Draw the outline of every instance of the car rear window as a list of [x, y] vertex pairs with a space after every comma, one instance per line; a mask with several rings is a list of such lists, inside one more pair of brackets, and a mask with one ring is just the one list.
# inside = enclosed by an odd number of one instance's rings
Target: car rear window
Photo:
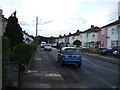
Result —
[[52, 46], [50, 45], [44, 45], [47, 46]]
[[63, 52], [64, 54], [69, 55], [79, 55], [81, 53], [76, 49], [65, 49]]

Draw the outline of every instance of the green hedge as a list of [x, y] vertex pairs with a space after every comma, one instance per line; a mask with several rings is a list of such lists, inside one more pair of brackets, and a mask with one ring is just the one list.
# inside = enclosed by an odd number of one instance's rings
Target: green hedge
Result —
[[[15, 51], [13, 52], [12, 53], [13, 60], [18, 61], [20, 61], [21, 64], [28, 64], [30, 59], [32, 55], [36, 49], [37, 46], [35, 42], [30, 43], [32, 44], [22, 44], [18, 45], [15, 47]], [[14, 57], [14, 55], [15, 55], [15, 56]]]
[[8, 38], [4, 36], [2, 36], [2, 88], [5, 88], [7, 79], [8, 66], [9, 60], [9, 55], [10, 49], [9, 51], [10, 47], [10, 42]]

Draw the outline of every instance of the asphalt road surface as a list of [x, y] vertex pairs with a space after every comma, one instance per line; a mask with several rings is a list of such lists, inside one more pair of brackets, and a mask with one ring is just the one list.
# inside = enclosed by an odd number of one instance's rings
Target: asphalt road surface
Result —
[[86, 53], [81, 53], [81, 54], [83, 58], [81, 67], [78, 67], [74, 65], [67, 65], [61, 66], [61, 64], [57, 62], [57, 49], [53, 48], [52, 47], [52, 51], [44, 51], [42, 48], [38, 47], [38, 48], [35, 55], [33, 59], [33, 62], [30, 70], [26, 73], [24, 83], [23, 83], [21, 88], [118, 88], [118, 65], [101, 60], [101, 58], [91, 56], [84, 54]]

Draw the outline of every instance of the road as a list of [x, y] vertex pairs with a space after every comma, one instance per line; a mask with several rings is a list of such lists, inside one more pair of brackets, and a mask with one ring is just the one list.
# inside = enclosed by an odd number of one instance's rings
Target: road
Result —
[[69, 65], [61, 66], [61, 64], [57, 62], [57, 49], [53, 48], [52, 51], [45, 51], [39, 47], [37, 50], [33, 59], [33, 64], [32, 62], [31, 70], [28, 71], [28, 73], [26, 73], [24, 83], [23, 83], [21, 88], [117, 88], [118, 86], [118, 65], [101, 60], [101, 58], [91, 56], [87, 55], [86, 54], [81, 52], [81, 54], [83, 58], [81, 67], [78, 67], [74, 65]]

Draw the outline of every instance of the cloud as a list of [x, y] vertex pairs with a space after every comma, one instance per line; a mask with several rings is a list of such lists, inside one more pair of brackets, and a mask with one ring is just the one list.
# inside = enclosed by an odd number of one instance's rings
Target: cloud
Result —
[[47, 21], [43, 21], [43, 19], [39, 21], [39, 24], [42, 25], [48, 24], [52, 22], [52, 20]]
[[82, 31], [83, 31], [89, 28], [91, 25], [92, 24], [99, 27], [107, 24], [112, 22], [112, 21], [116, 20], [117, 16], [117, 2], [120, 0], [13, 0], [11, 3], [11, 0], [3, 0], [2, 3], [4, 15], [7, 17], [11, 15], [14, 11], [16, 8], [17, 12], [17, 16], [20, 24], [23, 30], [24, 30], [30, 34], [34, 35], [35, 37], [36, 25], [36, 17], [38, 17], [39, 21], [38, 19], [39, 24], [37, 29], [42, 31], [38, 31], [38, 34], [44, 36], [59, 36], [59, 34], [64, 35], [64, 34], [68, 34], [69, 32], [74, 33], [78, 28]]

